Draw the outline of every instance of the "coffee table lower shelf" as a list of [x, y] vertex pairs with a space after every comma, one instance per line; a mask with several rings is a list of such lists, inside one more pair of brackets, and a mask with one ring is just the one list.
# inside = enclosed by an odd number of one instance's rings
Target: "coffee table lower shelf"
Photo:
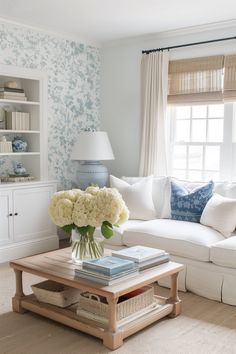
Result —
[[[66, 248], [13, 261], [9, 264], [15, 271], [16, 289], [15, 295], [12, 300], [13, 312], [23, 313], [28, 310], [78, 330], [102, 339], [105, 346], [112, 350], [116, 349], [122, 345], [124, 339], [160, 319], [166, 316], [173, 317], [178, 316], [181, 312], [181, 301], [178, 296], [178, 291], [177, 280], [179, 272], [183, 270], [184, 266], [171, 261], [143, 271], [137, 276], [118, 284], [109, 286], [102, 286], [98, 284], [75, 277], [75, 266], [71, 261], [71, 249]], [[24, 273], [29, 273], [70, 287], [82, 291], [86, 291], [106, 298], [108, 306], [108, 324], [105, 320], [102, 324], [100, 320], [96, 318], [88, 319], [76, 313], [76, 306], [74, 310], [69, 308], [65, 309], [37, 301], [34, 295], [25, 296], [22, 275]], [[164, 298], [157, 296], [158, 306], [151, 308], [150, 312], [136, 313], [134, 317], [127, 318], [117, 322], [116, 307], [120, 297], [145, 286], [150, 285], [167, 276], [170, 276], [171, 284], [170, 292], [168, 297]], [[106, 250], [106, 254], [110, 254], [111, 250]]]
[[[66, 309], [40, 302], [36, 298], [32, 293], [32, 295], [24, 296], [21, 300], [21, 308], [38, 314], [78, 330], [102, 339], [106, 346], [107, 335], [110, 334], [106, 325], [95, 320], [91, 320], [83, 317], [76, 314], [76, 309], [72, 307]], [[156, 300], [160, 299], [160, 307], [153, 309], [136, 319], [119, 326], [118, 331], [115, 335], [119, 333], [120, 341], [126, 338], [149, 325], [162, 318], [169, 315], [173, 312], [174, 305], [172, 304], [165, 303], [164, 298], [155, 296]]]

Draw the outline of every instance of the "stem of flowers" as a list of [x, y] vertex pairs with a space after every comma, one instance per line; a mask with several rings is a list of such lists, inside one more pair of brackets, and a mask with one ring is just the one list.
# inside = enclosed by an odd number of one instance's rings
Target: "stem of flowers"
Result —
[[72, 248], [72, 252], [76, 251], [75, 252], [75, 257], [77, 258], [84, 259], [89, 255], [92, 258], [99, 258], [103, 253], [103, 246], [98, 243], [94, 239], [92, 234], [90, 233], [85, 233], [87, 234], [80, 235], [80, 240], [74, 241], [73, 240]]

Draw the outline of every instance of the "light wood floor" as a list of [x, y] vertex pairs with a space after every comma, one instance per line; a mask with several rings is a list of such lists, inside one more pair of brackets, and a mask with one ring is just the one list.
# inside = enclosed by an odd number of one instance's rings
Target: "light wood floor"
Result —
[[[183, 314], [175, 319], [166, 319], [149, 327], [124, 341], [123, 347], [111, 353], [117, 354], [164, 354], [168, 353], [179, 354], [236, 354], [236, 307], [231, 306], [211, 301], [189, 293], [179, 293], [183, 303]], [[14, 293], [14, 279], [13, 272], [7, 264], [0, 264], [0, 354], [106, 354], [111, 352], [102, 345], [100, 340], [76, 331], [36, 315], [29, 313], [22, 315], [11, 312], [11, 298]], [[25, 292], [30, 293], [30, 285], [39, 281], [34, 275], [26, 274], [24, 279], [26, 284]], [[161, 294], [166, 294], [167, 290], [160, 288]]]

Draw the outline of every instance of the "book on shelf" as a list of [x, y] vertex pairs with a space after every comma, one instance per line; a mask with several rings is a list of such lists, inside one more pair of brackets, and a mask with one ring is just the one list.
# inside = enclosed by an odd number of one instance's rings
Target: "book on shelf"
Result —
[[139, 273], [137, 269], [126, 272], [125, 275], [121, 273], [123, 275], [109, 278], [101, 277], [89, 274], [90, 273], [75, 272], [75, 276], [83, 279], [87, 280], [106, 286], [114, 285], [123, 281], [128, 280], [138, 275]]
[[5, 183], [13, 182], [17, 183], [18, 182], [26, 182], [31, 181], [35, 179], [33, 176], [23, 177], [17, 176], [19, 177], [0, 177], [2, 183], [3, 182], [7, 182]]
[[13, 96], [12, 94], [12, 96], [6, 93], [0, 93], [0, 99], [10, 100], [21, 101], [27, 101], [27, 97], [23, 96], [24, 97], [15, 95]]
[[15, 113], [17, 112], [6, 112], [6, 113], [7, 129], [9, 130], [13, 130], [17, 129], [15, 127]]
[[23, 122], [24, 130], [30, 130], [30, 113], [28, 112], [23, 112]]
[[88, 261], [84, 261], [82, 264], [82, 268], [88, 270], [92, 270], [95, 272], [101, 273], [105, 275], [114, 275], [121, 272], [135, 268], [135, 265], [133, 261], [111, 256], [106, 256], [99, 259], [92, 260]]
[[124, 259], [131, 260], [137, 263], [140, 263], [157, 257], [162, 256], [165, 254], [165, 250], [148, 247], [142, 246], [137, 246], [130, 247], [118, 251], [114, 251], [112, 252], [112, 256], [117, 257]]
[[7, 129], [12, 130], [30, 130], [30, 114], [27, 112], [7, 112]]
[[12, 92], [0, 91], [0, 96], [6, 96], [13, 97], [11, 96], [18, 97], [26, 97], [24, 91], [23, 93], [21, 92]]
[[8, 92], [19, 93], [23, 93], [24, 95], [24, 89], [18, 88], [1, 87], [0, 87], [0, 92]]

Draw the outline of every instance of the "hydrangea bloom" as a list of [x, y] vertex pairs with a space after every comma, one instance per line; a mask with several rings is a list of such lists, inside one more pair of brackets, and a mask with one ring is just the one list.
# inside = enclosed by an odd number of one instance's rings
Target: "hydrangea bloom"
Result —
[[76, 199], [76, 195], [74, 191], [62, 191], [54, 194], [51, 200], [49, 207], [49, 214], [53, 222], [57, 225], [61, 227], [73, 223], [72, 216], [73, 209], [74, 207], [74, 203]]
[[119, 192], [113, 188], [107, 188], [89, 187], [84, 191], [78, 190], [64, 191], [55, 193], [52, 198], [49, 207], [49, 214], [53, 222], [60, 227], [73, 224], [78, 227], [90, 226], [95, 227], [101, 226], [104, 222], [108, 222], [111, 224], [121, 224], [128, 220], [129, 212]]

